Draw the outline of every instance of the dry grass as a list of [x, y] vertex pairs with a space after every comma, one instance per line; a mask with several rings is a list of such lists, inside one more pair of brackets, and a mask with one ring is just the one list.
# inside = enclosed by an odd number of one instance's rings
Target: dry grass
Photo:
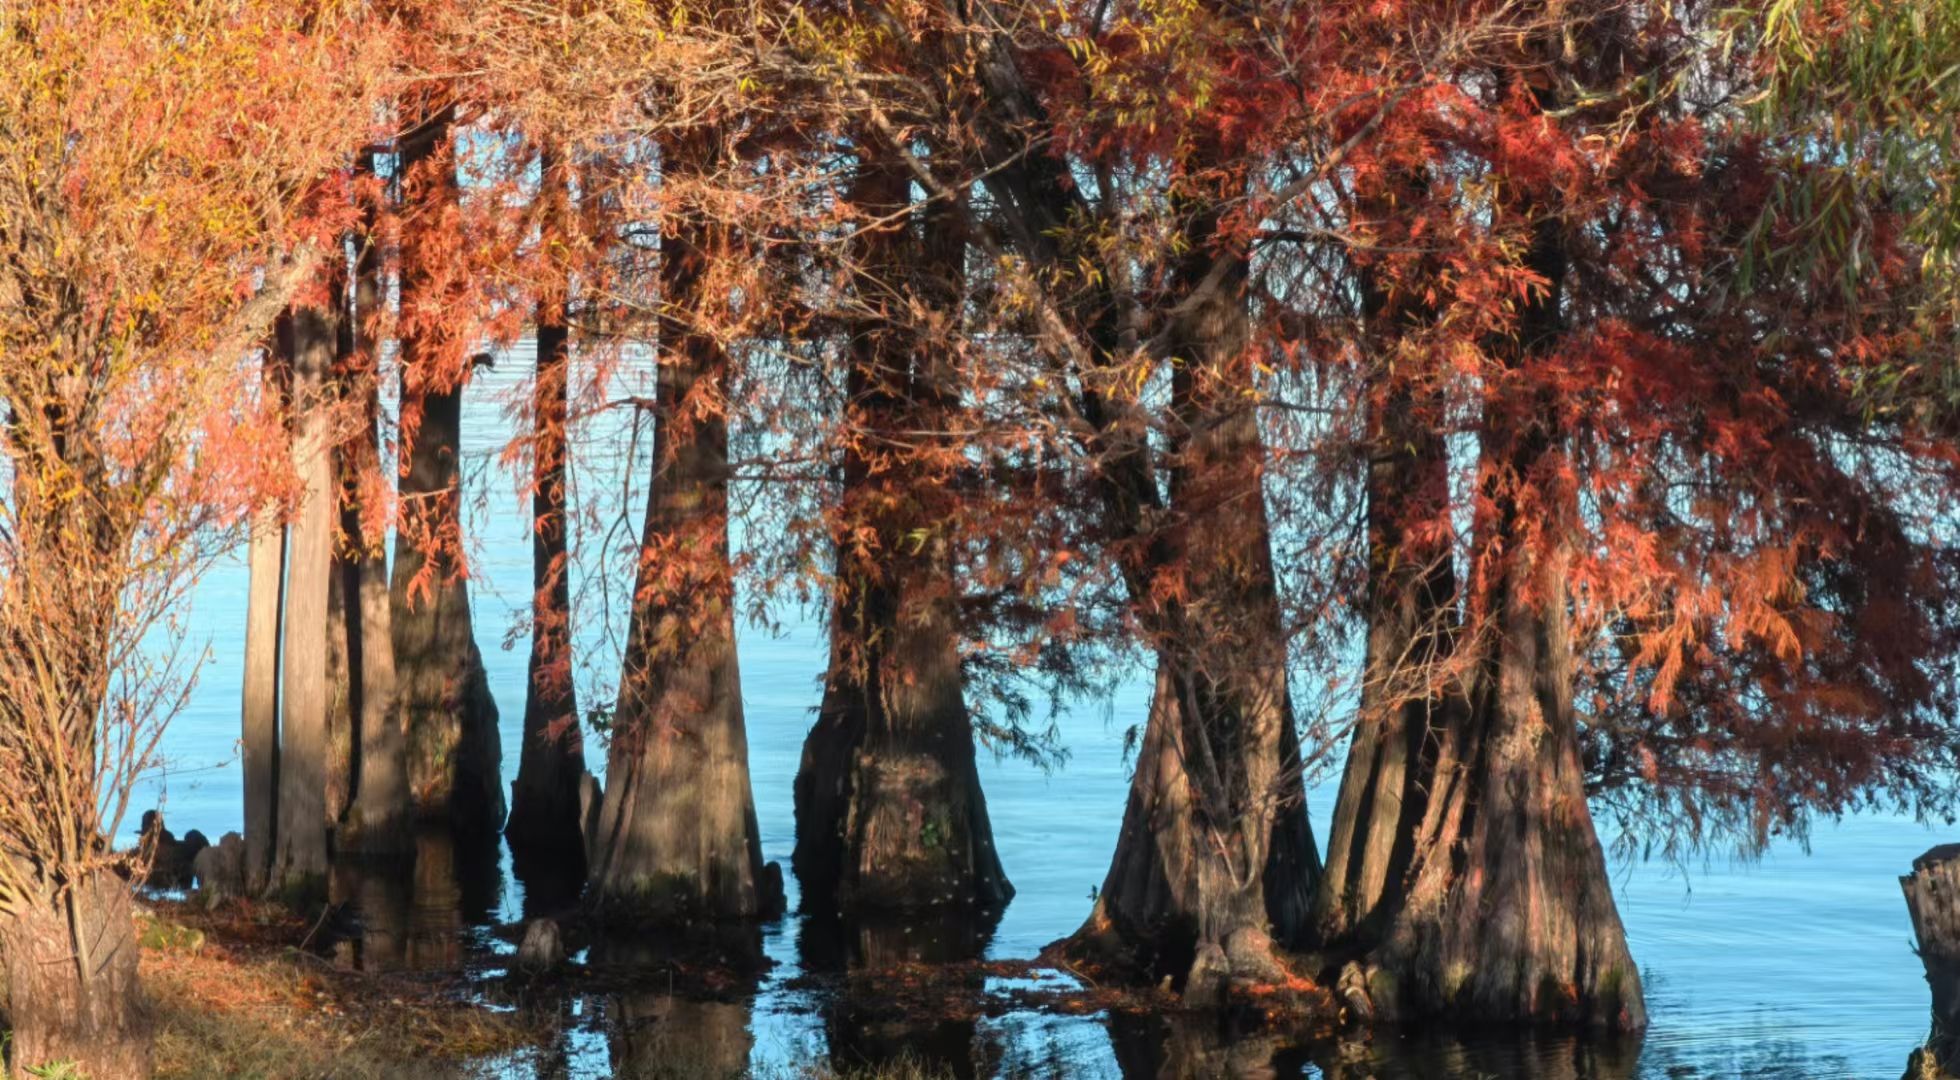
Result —
[[467, 1062], [534, 1044], [547, 1035], [518, 1017], [455, 1000], [449, 985], [408, 976], [372, 976], [336, 970], [315, 957], [278, 942], [294, 924], [247, 907], [232, 909], [223, 921], [175, 910], [206, 932], [199, 947], [145, 946], [142, 975], [159, 1021], [156, 1060], [158, 1078], [246, 1077], [363, 1080], [414, 1075], [430, 1079], [467, 1075]]

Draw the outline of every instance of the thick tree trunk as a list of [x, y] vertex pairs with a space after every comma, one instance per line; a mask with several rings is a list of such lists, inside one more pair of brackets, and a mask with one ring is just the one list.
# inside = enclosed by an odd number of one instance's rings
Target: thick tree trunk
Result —
[[1906, 1073], [1907, 1079], [1960, 1076], [1960, 845], [1947, 844], [1935, 847], [1913, 861], [1912, 873], [1900, 878], [1916, 941], [1931, 993], [1931, 1031], [1924, 1046], [1914, 1051]]
[[245, 887], [256, 895], [266, 887], [276, 843], [276, 809], [278, 793], [279, 707], [278, 695], [280, 638], [286, 532], [276, 508], [268, 506], [254, 515], [248, 546], [248, 603], [242, 703], [242, 754], [246, 856]]
[[292, 461], [304, 487], [291, 532], [283, 634], [277, 849], [271, 886], [290, 895], [324, 895], [328, 865], [327, 767], [328, 763], [328, 597], [337, 501], [332, 467], [329, 383], [334, 351], [334, 329], [330, 316], [316, 307], [298, 307], [286, 322], [291, 349], [294, 427]]
[[[722, 407], [730, 362], [719, 344], [688, 323], [692, 317], [711, 318], [722, 303], [708, 295], [704, 280], [713, 259], [728, 255], [727, 240], [714, 225], [669, 219], [662, 236], [662, 301], [667, 311], [656, 387], [654, 461], [639, 569], [608, 758], [607, 789], [591, 869], [593, 901], [611, 916], [637, 921], [744, 920], [773, 915], [781, 905], [780, 873], [764, 873], [751, 787], [734, 629], [734, 583], [728, 543], [728, 434]], [[696, 164], [708, 146], [700, 135], [684, 146], [669, 146], [664, 167], [672, 172]]]
[[[971, 720], [965, 703], [953, 547], [946, 528], [959, 515], [958, 496], [937, 455], [917, 451], [894, 467], [874, 468], [873, 461], [923, 433], [948, 430], [950, 365], [906, 307], [921, 299], [946, 318], [956, 317], [965, 244], [952, 210], [925, 214], [923, 245], [905, 219], [866, 235], [859, 295], [867, 314], [853, 338], [849, 379], [851, 423], [858, 429], [845, 449], [838, 574], [842, 584], [831, 626], [833, 641], [824, 704], [807, 742], [796, 783], [798, 834], [795, 862], [806, 900], [817, 907], [915, 909], [947, 904], [996, 907], [1014, 894], [998, 860], [976, 764]], [[851, 196], [869, 221], [901, 215], [909, 202], [909, 176], [900, 164], [871, 158], [862, 163]]]
[[376, 214], [372, 213], [356, 263], [354, 306], [341, 386], [343, 399], [360, 418], [358, 427], [340, 449], [342, 490], [340, 575], [343, 595], [350, 598], [345, 626], [358, 767], [353, 799], [336, 837], [338, 851], [366, 855], [400, 856], [413, 849], [405, 738], [398, 704], [385, 528], [370, 529], [362, 490], [381, 475], [379, 367], [381, 345], [375, 325], [385, 301]]
[[445, 112], [403, 138], [401, 155], [409, 206], [422, 219], [403, 230], [400, 304], [405, 314], [402, 341], [402, 407], [417, 417], [400, 480], [402, 524], [397, 534], [390, 593], [398, 698], [408, 742], [409, 779], [416, 812], [425, 819], [444, 819], [463, 837], [490, 841], [500, 832], [505, 816], [497, 710], [473, 633], [463, 548], [460, 449], [461, 398], [470, 367], [463, 355], [468, 346], [428, 319], [453, 299], [454, 254], [442, 241], [446, 222], [453, 224], [458, 198], [449, 115]]
[[[1374, 1007], [1388, 1017], [1435, 1015], [1480, 1022], [1554, 1022], [1628, 1031], [1642, 1029], [1646, 1020], [1639, 975], [1629, 953], [1586, 797], [1572, 698], [1575, 670], [1568, 616], [1570, 552], [1557, 540], [1577, 513], [1577, 495], [1563, 479], [1560, 435], [1548, 418], [1549, 402], [1539, 402], [1532, 416], [1487, 415], [1483, 433], [1485, 499], [1475, 530], [1476, 565], [1488, 567], [1480, 609], [1491, 621], [1469, 692], [1444, 712], [1427, 802], [1413, 838], [1416, 852], [1384, 940], [1370, 953], [1369, 984]], [[1543, 217], [1536, 226], [1530, 265], [1551, 285], [1522, 308], [1514, 347], [1521, 365], [1554, 347], [1563, 327], [1558, 304], [1565, 266], [1558, 220]], [[1526, 537], [1527, 528], [1554, 541], [1535, 545]], [[1525, 521], [1523, 492], [1530, 492], [1531, 521]]]
[[1634, 1031], [1646, 1024], [1639, 975], [1629, 953], [1586, 798], [1571, 697], [1574, 672], [1566, 616], [1566, 555], [1549, 551], [1507, 574], [1491, 657], [1471, 709], [1456, 711], [1441, 736], [1432, 797], [1415, 842], [1427, 858], [1418, 858], [1386, 941], [1373, 954], [1369, 993], [1386, 1017], [1440, 1015], [1472, 1021], [1565, 1023]]
[[[586, 767], [572, 671], [566, 470], [570, 352], [566, 299], [561, 290], [540, 300], [537, 312], [537, 365], [534, 379], [532, 532], [533, 546], [533, 616], [521, 755], [506, 832], [515, 858], [530, 863], [558, 863], [562, 875], [572, 881], [582, 881], [586, 872], [580, 812], [580, 783]], [[549, 207], [545, 226], [548, 236], [562, 230], [569, 216], [567, 184], [560, 165], [547, 153], [540, 160]]]
[[[1248, 264], [1243, 256], [1212, 251], [1218, 220], [1214, 211], [1200, 209], [1188, 220], [1190, 247], [1177, 268], [1180, 313], [1172, 327], [1174, 457], [1170, 523], [1144, 580], [1131, 586], [1158, 646], [1156, 685], [1115, 856], [1094, 910], [1071, 944], [1125, 957], [1153, 979], [1170, 975], [1193, 1004], [1213, 1002], [1228, 980], [1283, 981], [1288, 973], [1275, 954], [1274, 940], [1291, 943], [1303, 933], [1319, 862], [1306, 816], [1297, 739], [1286, 680], [1286, 657], [1261, 482], [1265, 456], [1251, 399], [1253, 384], [1244, 289]], [[1178, 574], [1176, 589], [1155, 588], [1150, 578]]]
[[[1130, 960], [1152, 973], [1186, 979], [1202, 952], [1209, 973], [1280, 976], [1271, 937], [1290, 942], [1303, 932], [1319, 863], [1303, 799], [1298, 744], [1286, 691], [1283, 639], [1260, 479], [1266, 459], [1246, 393], [1253, 389], [1243, 292], [1248, 266], [1243, 251], [1214, 251], [1220, 221], [1214, 205], [1187, 217], [1187, 253], [1173, 274], [1181, 456], [1172, 492], [1180, 535], [1167, 535], [1144, 424], [1115, 389], [1117, 364], [1139, 344], [1125, 291], [1132, 273], [1119, 259], [1078, 280], [1051, 332], [1075, 335], [1067, 351], [1076, 369], [1108, 536], [1121, 550], [1126, 587], [1159, 646], [1158, 687], [1109, 879], [1087, 923], [1060, 947]], [[1041, 105], [1022, 77], [1004, 31], [990, 40], [976, 72], [994, 114], [982, 132], [993, 141], [997, 164], [987, 182], [1016, 241], [1047, 272], [1065, 279], [1098, 253], [1070, 249], [1074, 223], [1097, 216], [1058, 157], [1030, 150], [1023, 140], [1045, 121]], [[1159, 574], [1182, 571], [1199, 611], [1156, 600]], [[1209, 974], [1197, 986], [1199, 1000], [1216, 992], [1218, 979]], [[1239, 197], [1232, 184], [1219, 182], [1213, 203]]]
[[31, 900], [19, 913], [0, 918], [0, 968], [10, 992], [11, 1044], [8, 1048], [13, 1077], [25, 1079], [30, 1068], [66, 1063], [91, 1080], [141, 1080], [151, 1075], [152, 1016], [138, 979], [139, 950], [134, 931], [130, 884], [111, 872], [99, 871], [55, 901]]

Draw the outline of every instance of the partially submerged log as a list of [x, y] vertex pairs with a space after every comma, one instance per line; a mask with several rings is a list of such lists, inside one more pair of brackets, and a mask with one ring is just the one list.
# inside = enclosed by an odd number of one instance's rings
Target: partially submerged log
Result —
[[1914, 1051], [1906, 1072], [1907, 1077], [1950, 1077], [1960, 1073], [1960, 844], [1946, 844], [1932, 848], [1914, 860], [1912, 872], [1900, 878], [1917, 945], [1931, 993], [1932, 1015], [1931, 1031], [1925, 1046]]

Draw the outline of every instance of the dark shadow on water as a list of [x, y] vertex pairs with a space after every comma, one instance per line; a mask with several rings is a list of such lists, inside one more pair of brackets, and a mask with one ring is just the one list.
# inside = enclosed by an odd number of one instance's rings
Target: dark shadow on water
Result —
[[1001, 1049], [979, 1023], [979, 1008], [986, 991], [986, 975], [979, 970], [958, 967], [983, 959], [1002, 914], [949, 907], [918, 914], [804, 915], [798, 927], [798, 955], [806, 972], [835, 979], [822, 1008], [830, 1065], [839, 1072], [848, 1073], [907, 1062], [963, 1080], [993, 1075], [1002, 1057]]
[[365, 972], [453, 970], [465, 966], [469, 931], [493, 924], [504, 888], [496, 848], [478, 843], [461, 843], [445, 828], [418, 829], [412, 855], [398, 858], [342, 858], [333, 865], [329, 883], [330, 915], [318, 946], [332, 955], [338, 965]]
[[1365, 1040], [1320, 1047], [1308, 1056], [1328, 1080], [1365, 1080], [1370, 1077], [1501, 1077], [1522, 1080], [1630, 1080], [1637, 1075], [1643, 1039], [1639, 1036], [1575, 1036], [1521, 1030], [1474, 1033], [1443, 1033], [1382, 1030]]
[[1641, 1041], [1636, 1037], [1594, 1039], [1529, 1032], [1494, 1032], [1466, 1035], [1383, 1030], [1335, 1040], [1300, 1040], [1281, 1032], [1242, 1027], [1220, 1018], [1178, 1015], [1148, 1016], [1115, 1014], [1107, 1022], [1116, 1061], [1124, 1080], [1169, 1080], [1188, 1077], [1217, 1077], [1238, 1080], [1310, 1076], [1333, 1080], [1413, 1080], [1444, 1077], [1499, 1078], [1506, 1080], [1630, 1080], [1637, 1075]]
[[521, 916], [526, 919], [542, 917], [562, 917], [577, 908], [581, 900], [585, 884], [585, 864], [581, 853], [573, 852], [562, 858], [554, 858], [536, 851], [528, 851], [520, 855], [517, 849], [511, 848], [511, 871], [521, 891]]
[[[702, 926], [675, 933], [599, 936], [591, 946], [589, 964], [594, 976], [608, 987], [595, 1001], [607, 1036], [612, 1076], [648, 1079], [689, 1077], [717, 1080], [745, 1076], [754, 1042], [750, 1027], [762, 948], [760, 928], [752, 926]], [[704, 966], [703, 956], [754, 957], [747, 970]]]
[[330, 879], [331, 912], [312, 944], [340, 966], [365, 972], [455, 971], [486, 1004], [532, 1012], [546, 1039], [492, 1074], [510, 1077], [744, 1077], [759, 1056], [760, 1076], [857, 1075], [900, 1064], [963, 1080], [997, 1076], [1172, 1078], [1318, 1077], [1324, 1080], [1411, 1080], [1438, 1077], [1573, 1080], [1854, 1075], [1850, 1062], [1767, 1028], [1762, 1039], [1722, 1039], [1703, 1044], [1594, 1039], [1507, 1030], [1440, 1032], [1382, 1030], [1335, 1040], [1194, 1015], [1069, 1015], [1008, 1004], [1003, 994], [1019, 977], [982, 964], [1001, 916], [952, 908], [914, 916], [803, 915], [793, 928], [795, 963], [771, 970], [759, 925], [592, 931], [576, 914], [580, 881], [551, 867], [513, 867], [524, 890], [524, 915], [563, 917], [573, 963], [539, 978], [515, 970], [507, 956], [521, 933], [515, 925], [496, 931], [507, 944], [491, 947], [505, 884], [496, 849], [459, 842], [445, 830], [424, 830], [408, 858], [337, 862]]

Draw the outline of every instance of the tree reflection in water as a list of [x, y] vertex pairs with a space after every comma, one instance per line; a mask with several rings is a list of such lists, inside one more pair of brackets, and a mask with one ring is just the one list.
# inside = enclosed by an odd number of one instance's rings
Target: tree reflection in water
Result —
[[992, 1076], [1002, 1056], [1001, 1049], [981, 1027], [977, 1010], [986, 990], [986, 976], [977, 969], [935, 972], [931, 968], [966, 964], [983, 959], [1001, 914], [951, 905], [923, 912], [804, 916], [798, 932], [799, 955], [807, 972], [836, 979], [822, 1010], [831, 1068], [846, 1074], [904, 1063], [921, 1066], [930, 1074], [965, 1079]]
[[1254, 1080], [1278, 1077], [1318, 1076], [1328, 1080], [1385, 1080], [1402, 1077], [1502, 1077], [1506, 1080], [1633, 1080], [1641, 1046], [1638, 1036], [1594, 1039], [1519, 1031], [1505, 1035], [1486, 1031], [1465, 1038], [1441, 1032], [1406, 1033], [1384, 1030], [1347, 1039], [1301, 1041], [1281, 1032], [1243, 1029], [1217, 1018], [1186, 1015], [1148, 1016], [1114, 1014], [1108, 1024], [1116, 1061], [1124, 1080], [1169, 1080], [1193, 1076]]
[[504, 885], [495, 846], [461, 841], [445, 827], [426, 827], [418, 830], [412, 855], [407, 858], [339, 858], [332, 867], [329, 890], [330, 912], [318, 945], [330, 952], [338, 966], [365, 972], [453, 970], [464, 966], [467, 928], [492, 924]]

